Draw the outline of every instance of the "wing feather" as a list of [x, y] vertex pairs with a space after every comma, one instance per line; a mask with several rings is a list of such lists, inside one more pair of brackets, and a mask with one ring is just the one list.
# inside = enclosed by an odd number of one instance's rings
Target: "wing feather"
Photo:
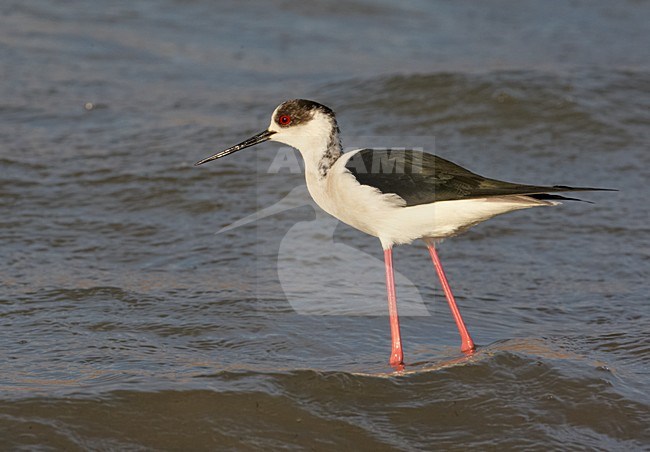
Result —
[[597, 188], [561, 186], [541, 186], [518, 184], [482, 177], [454, 163], [432, 154], [415, 150], [389, 149], [362, 149], [350, 158], [344, 167], [353, 174], [360, 184], [374, 187], [384, 194], [393, 193], [405, 200], [407, 206], [412, 206], [442, 201], [513, 195], [541, 195], [554, 192], [605, 190]]

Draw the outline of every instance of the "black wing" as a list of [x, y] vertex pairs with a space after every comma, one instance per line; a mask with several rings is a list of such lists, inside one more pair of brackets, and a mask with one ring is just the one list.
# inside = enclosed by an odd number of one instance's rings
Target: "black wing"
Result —
[[539, 186], [516, 184], [483, 177], [440, 157], [417, 150], [363, 149], [350, 158], [345, 167], [352, 173], [360, 184], [374, 187], [384, 194], [393, 193], [406, 200], [406, 206], [412, 206], [440, 201], [513, 195], [529, 195], [542, 199], [571, 199], [556, 195], [545, 195], [550, 192], [601, 190], [596, 188], [557, 186]]

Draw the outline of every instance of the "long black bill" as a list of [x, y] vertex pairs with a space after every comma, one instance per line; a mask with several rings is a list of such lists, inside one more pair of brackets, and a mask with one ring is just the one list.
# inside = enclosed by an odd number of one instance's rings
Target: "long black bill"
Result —
[[194, 166], [201, 165], [210, 161], [215, 160], [228, 155], [236, 152], [243, 149], [260, 143], [269, 140], [272, 135], [277, 132], [266, 130], [238, 144], [195, 163]]

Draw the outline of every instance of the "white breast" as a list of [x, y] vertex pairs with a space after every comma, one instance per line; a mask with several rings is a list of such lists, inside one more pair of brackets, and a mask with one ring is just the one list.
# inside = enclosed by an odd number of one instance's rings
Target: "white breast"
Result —
[[510, 196], [444, 201], [408, 207], [403, 199], [394, 194], [383, 194], [376, 188], [359, 184], [356, 179], [345, 167], [348, 160], [360, 150], [355, 150], [342, 155], [330, 169], [325, 177], [320, 176], [317, 170], [306, 164], [306, 180], [308, 189], [315, 202], [325, 211], [347, 224], [380, 239], [385, 249], [393, 245], [409, 243], [420, 238], [442, 239], [460, 233], [468, 228], [499, 214], [530, 207], [558, 204], [523, 196]]

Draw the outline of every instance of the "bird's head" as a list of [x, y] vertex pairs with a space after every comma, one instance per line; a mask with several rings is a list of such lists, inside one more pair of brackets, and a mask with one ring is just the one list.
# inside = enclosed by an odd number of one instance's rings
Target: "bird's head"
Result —
[[324, 147], [328, 147], [333, 143], [338, 143], [338, 136], [339, 132], [334, 112], [330, 108], [313, 101], [302, 99], [294, 99], [282, 103], [273, 111], [269, 128], [238, 144], [195, 163], [195, 166], [217, 159], [268, 140], [275, 141], [289, 145], [304, 153]]

